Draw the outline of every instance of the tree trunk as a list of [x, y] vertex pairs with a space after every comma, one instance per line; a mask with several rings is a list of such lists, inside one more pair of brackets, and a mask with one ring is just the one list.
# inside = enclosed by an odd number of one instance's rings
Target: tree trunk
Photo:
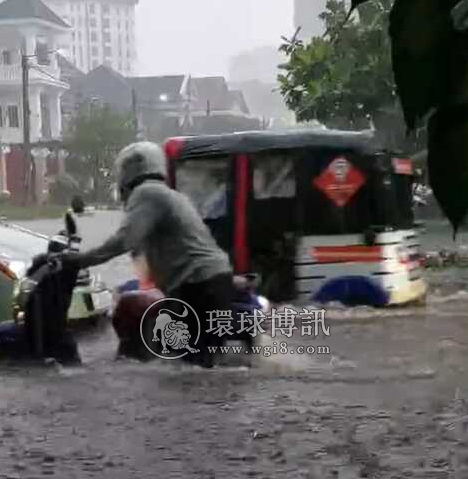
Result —
[[100, 196], [100, 163], [99, 158], [97, 155], [96, 158], [94, 162], [93, 175], [93, 193], [95, 203], [99, 202]]

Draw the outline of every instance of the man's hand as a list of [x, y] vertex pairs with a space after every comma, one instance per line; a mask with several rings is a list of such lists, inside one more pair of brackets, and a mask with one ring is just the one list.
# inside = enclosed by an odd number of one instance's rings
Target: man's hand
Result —
[[57, 255], [57, 256], [62, 262], [64, 268], [68, 269], [82, 269], [83, 258], [83, 254], [76, 252], [67, 252]]
[[75, 252], [67, 252], [65, 253], [45, 254], [41, 254], [34, 257], [31, 265], [27, 272], [27, 276], [30, 276], [36, 272], [40, 268], [46, 264], [55, 260], [60, 261], [65, 269], [82, 269], [81, 265], [83, 260], [82, 254]]

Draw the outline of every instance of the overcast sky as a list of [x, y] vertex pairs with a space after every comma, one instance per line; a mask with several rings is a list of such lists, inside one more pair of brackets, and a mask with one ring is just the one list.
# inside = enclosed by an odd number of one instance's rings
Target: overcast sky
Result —
[[227, 75], [229, 58], [239, 52], [264, 45], [279, 45], [281, 35], [290, 35], [293, 30], [293, 0], [139, 0], [137, 11], [137, 34], [139, 71], [141, 75], [159, 75], [185, 73], [196, 75]]

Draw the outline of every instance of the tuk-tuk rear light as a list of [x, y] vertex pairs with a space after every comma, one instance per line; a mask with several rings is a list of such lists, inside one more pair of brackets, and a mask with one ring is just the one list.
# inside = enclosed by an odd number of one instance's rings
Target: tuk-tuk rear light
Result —
[[164, 151], [167, 159], [171, 160], [176, 159], [178, 158], [181, 151], [183, 147], [183, 140], [182, 140], [178, 138], [173, 138], [168, 140], [167, 140], [164, 145]]
[[410, 256], [408, 251], [407, 248], [403, 247], [398, 247], [397, 250], [397, 256], [400, 263], [400, 264], [407, 265], [409, 262]]

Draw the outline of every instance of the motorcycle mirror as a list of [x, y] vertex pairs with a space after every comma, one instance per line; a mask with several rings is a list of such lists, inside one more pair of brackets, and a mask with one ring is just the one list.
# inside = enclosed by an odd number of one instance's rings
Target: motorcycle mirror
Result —
[[83, 214], [85, 210], [85, 204], [83, 199], [79, 196], [74, 196], [71, 202], [71, 206], [72, 210], [75, 214]]
[[72, 237], [77, 235], [77, 226], [75, 221], [72, 215], [68, 212], [65, 215], [65, 225], [68, 237]]

